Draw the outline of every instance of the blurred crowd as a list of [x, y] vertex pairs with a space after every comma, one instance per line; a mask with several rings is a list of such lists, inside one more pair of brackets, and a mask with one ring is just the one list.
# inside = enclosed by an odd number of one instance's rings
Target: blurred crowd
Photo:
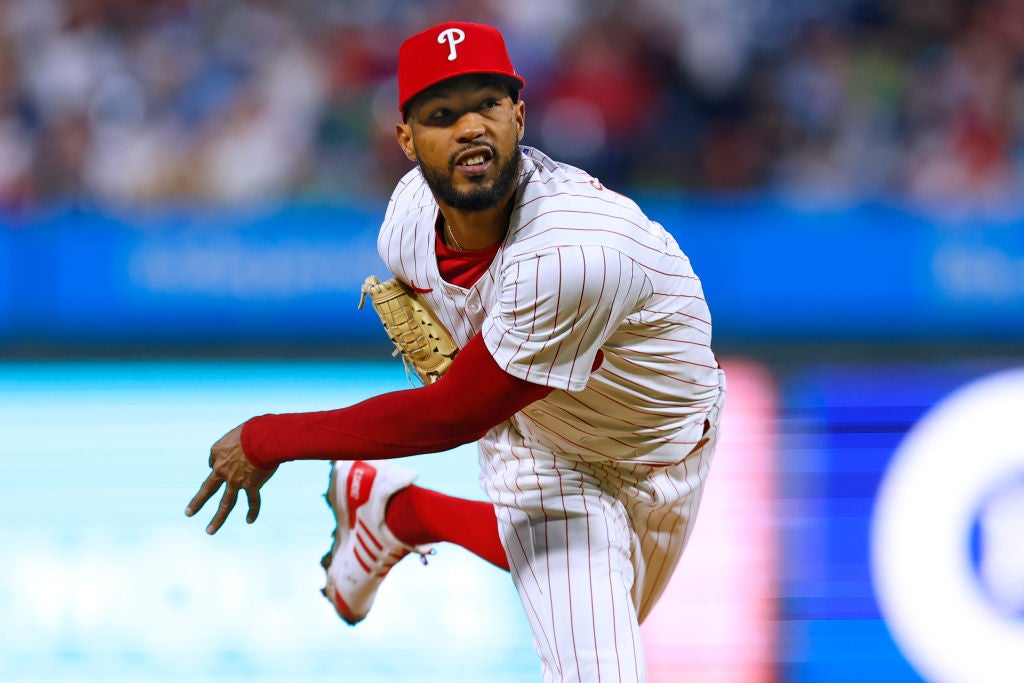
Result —
[[0, 0], [0, 204], [8, 211], [53, 201], [199, 203], [374, 200], [385, 196], [410, 165], [395, 143], [397, 47], [404, 37], [438, 21], [455, 18], [492, 23], [502, 29], [518, 71], [526, 77], [527, 143], [593, 172], [611, 187], [651, 193], [775, 193], [838, 201], [883, 198], [930, 202], [954, 199], [993, 205], [1014, 201], [1024, 183], [1024, 1], [995, 0], [146, 0]]

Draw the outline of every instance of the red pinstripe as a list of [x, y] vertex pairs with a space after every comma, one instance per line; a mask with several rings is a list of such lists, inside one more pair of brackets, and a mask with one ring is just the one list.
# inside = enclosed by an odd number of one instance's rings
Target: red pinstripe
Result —
[[[684, 379], [685, 378], [675, 377], [667, 373], [649, 368], [643, 368], [644, 371], [650, 374], [658, 375], [672, 381], [684, 384], [708, 388], [713, 388], [717, 386], [716, 384], [705, 384]], [[620, 356], [621, 360], [625, 363], [639, 367], [639, 364]], [[614, 373], [610, 372], [608, 373], [614, 375]]]
[[[607, 575], [609, 603], [611, 607], [611, 616], [612, 638], [613, 648], [616, 653], [620, 651], [618, 636], [618, 620], [616, 610], [615, 592], [613, 575], [610, 570]], [[610, 525], [609, 520], [607, 516], [602, 516], [605, 526], [606, 537], [610, 539], [614, 537]], [[613, 565], [612, 556], [612, 544], [607, 542], [606, 547], [607, 562], [609, 567]], [[621, 663], [620, 662], [619, 672], [621, 676], [622, 670]], [[601, 492], [601, 500], [605, 496], [604, 492]], [[595, 642], [597, 637], [595, 623]]]
[[514, 210], [520, 210], [536, 202], [543, 201], [548, 202], [553, 199], [559, 197], [585, 199], [604, 203], [622, 210], [622, 212], [637, 216], [641, 220], [645, 220], [646, 218], [638, 207], [630, 207], [614, 200], [597, 195], [595, 195], [562, 191], [543, 195], [539, 195], [529, 200], [524, 201], [516, 206]]
[[[662, 552], [659, 557], [657, 568], [653, 575], [655, 585], [660, 584], [668, 578], [664, 575], [668, 555]], [[663, 535], [664, 531], [662, 526], [669, 516], [668, 514], [662, 514], [657, 519], [657, 534]], [[676, 538], [675, 533], [679, 523], [678, 518], [676, 518], [676, 522], [672, 524], [672, 531], [670, 538]], [[688, 466], [688, 461], [684, 460], [683, 465], [686, 478], [689, 479]], [[674, 494], [677, 499], [680, 493], [678, 489], [673, 483]], [[689, 514], [687, 518], [692, 518]]]
[[[631, 353], [635, 356], [646, 358], [656, 358], [695, 367], [700, 367], [713, 370], [717, 368], [717, 365], [688, 360], [680, 358], [677, 354], [657, 353], [634, 349], [631, 349]], [[674, 343], [690, 343], [705, 348], [710, 348], [709, 344], [699, 344], [695, 342], [687, 342], [684, 340], [680, 340]]]
[[[602, 398], [617, 405], [630, 412], [643, 416], [647, 416], [658, 415], [654, 412], [649, 410], [642, 410], [624, 403], [597, 389], [592, 389], [590, 393], [596, 394]], [[592, 412], [598, 412], [594, 407], [582, 400], [579, 396], [569, 393], [566, 394], [568, 399], [578, 403]], [[623, 419], [623, 423], [630, 427], [640, 429], [649, 428], [650, 425]], [[586, 421], [581, 418], [580, 421], [596, 429], [596, 426]], [[590, 436], [597, 436], [599, 432], [595, 432]]]
[[645, 314], [650, 314], [651, 317], [660, 318], [671, 316], [680, 317], [695, 321], [711, 328], [711, 320], [688, 313], [682, 310], [676, 311], [664, 311], [648, 308], [644, 308], [640, 311]]
[[[601, 228], [585, 226], [576, 227], [567, 225], [551, 225], [521, 238], [518, 241], [521, 245], [533, 240], [539, 240], [546, 235], [555, 232], [609, 234], [621, 237], [631, 242], [635, 245], [656, 254], [679, 260], [686, 260], [674, 255], [666, 255], [660, 247], [647, 244], [624, 232]], [[578, 235], [574, 241], [564, 240], [567, 245], [580, 241]], [[542, 216], [538, 216], [530, 221], [531, 223]]]
[[[564, 528], [566, 541], [563, 550], [565, 558], [565, 592], [568, 602], [568, 624], [570, 632], [570, 640], [572, 644], [572, 652], [576, 665], [576, 671], [580, 670], [579, 658], [575, 630], [575, 622], [573, 606], [573, 593], [571, 587], [572, 583], [571, 579], [572, 571], [569, 540], [571, 536], [569, 526], [569, 515], [565, 502], [564, 479], [558, 477], [558, 495], [557, 500], [562, 502], [560, 519]], [[551, 546], [547, 536], [548, 525], [545, 525], [545, 540], [546, 556], [548, 560], [548, 593], [552, 600], [552, 614], [556, 614], [553, 601], [556, 594], [555, 587], [552, 581], [552, 573], [550, 567]], [[557, 636], [559, 631], [557, 624], [551, 630]]]
[[[642, 334], [641, 332], [630, 329], [623, 332], [625, 336], [637, 337], [642, 339], [657, 340], [665, 339], [665, 335], [654, 335]], [[694, 346], [707, 349], [711, 348], [710, 344], [706, 342], [701, 342], [684, 339], [670, 339], [672, 343]], [[706, 366], [702, 364], [693, 361], [684, 361], [682, 361], [694, 365]], [[644, 353], [633, 348], [629, 349], [635, 353]]]
[[[554, 335], [554, 330], [558, 327], [557, 311], [561, 311], [562, 289], [562, 270], [560, 269], [558, 275], [558, 283], [555, 308], [556, 314], [553, 323], [554, 326], [550, 332], [548, 337], [549, 341]], [[559, 357], [562, 344], [562, 340], [560, 339], [553, 354], [555, 359]], [[550, 365], [546, 377], [545, 384], [549, 384], [553, 367]], [[580, 311], [579, 304], [577, 304], [577, 309], [571, 319], [578, 319]], [[557, 256], [560, 265], [562, 262], [562, 252], [558, 250]], [[584, 268], [584, 278], [586, 272]]]
[[[548, 533], [548, 526], [544, 525], [544, 544], [545, 552], [544, 556], [546, 565], [546, 576], [551, 577], [550, 541]], [[544, 494], [544, 490], [540, 483], [540, 477], [537, 473], [540, 512], [542, 517], [550, 519], [545, 506]], [[554, 594], [549, 578], [547, 588], [547, 593], [549, 597], [549, 605], [550, 609], [549, 614], [554, 615], [556, 612], [554, 606]], [[561, 661], [558, 644], [557, 629], [553, 629], [552, 633], [554, 653], [557, 662]], [[534, 471], [537, 472], [536, 460], [536, 456], [531, 448], [530, 453], [531, 458], [534, 462]]]
[[[589, 592], [590, 596], [591, 620], [592, 633], [595, 650], [599, 650], [600, 646], [597, 631], [598, 616], [594, 600], [594, 595], [593, 588], [594, 584], [592, 563], [588, 563], [587, 568], [588, 579], [587, 586], [591, 587]], [[584, 509], [584, 514], [586, 523], [587, 557], [591, 557], [592, 549], [590, 526], [590, 519], [591, 517], [587, 499], [586, 491], [583, 485], [582, 475], [580, 481], [580, 493]], [[600, 658], [597, 661], [597, 680], [600, 683], [601, 677]], [[577, 665], [579, 668], [578, 657], [577, 659]]]

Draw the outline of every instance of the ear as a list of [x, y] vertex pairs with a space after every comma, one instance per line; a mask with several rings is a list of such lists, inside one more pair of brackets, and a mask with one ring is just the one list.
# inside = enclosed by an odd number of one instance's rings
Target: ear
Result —
[[513, 115], [517, 125], [517, 136], [519, 141], [522, 141], [525, 133], [525, 104], [521, 98], [519, 101], [514, 104]]
[[412, 161], [417, 161], [417, 154], [413, 143], [411, 126], [407, 123], [396, 124], [396, 137], [399, 144], [408, 159]]

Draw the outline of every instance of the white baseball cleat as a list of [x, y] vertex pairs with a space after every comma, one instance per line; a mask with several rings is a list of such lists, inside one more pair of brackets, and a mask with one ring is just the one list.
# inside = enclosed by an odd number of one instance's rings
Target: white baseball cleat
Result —
[[418, 475], [412, 471], [381, 461], [372, 464], [362, 461], [334, 461], [325, 498], [336, 519], [332, 548], [320, 561], [326, 572], [326, 586], [321, 590], [344, 621], [353, 625], [366, 618], [381, 583], [393, 566], [411, 552], [423, 557], [432, 552], [432, 546], [409, 546], [398, 540], [386, 526], [385, 513], [387, 502], [394, 493], [410, 485]]

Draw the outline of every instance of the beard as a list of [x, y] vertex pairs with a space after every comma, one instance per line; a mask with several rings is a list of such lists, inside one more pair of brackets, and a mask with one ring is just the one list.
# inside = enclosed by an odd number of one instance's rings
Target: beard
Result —
[[493, 144], [484, 143], [492, 152], [492, 162], [498, 169], [498, 176], [489, 182], [482, 178], [471, 179], [475, 187], [465, 191], [456, 189], [451, 179], [455, 171], [455, 160], [461, 152], [452, 153], [446, 169], [428, 166], [420, 162], [419, 167], [430, 189], [438, 200], [457, 210], [473, 212], [483, 211], [492, 208], [506, 198], [518, 181], [521, 164], [518, 144], [514, 146], [510, 154], [501, 155]]

